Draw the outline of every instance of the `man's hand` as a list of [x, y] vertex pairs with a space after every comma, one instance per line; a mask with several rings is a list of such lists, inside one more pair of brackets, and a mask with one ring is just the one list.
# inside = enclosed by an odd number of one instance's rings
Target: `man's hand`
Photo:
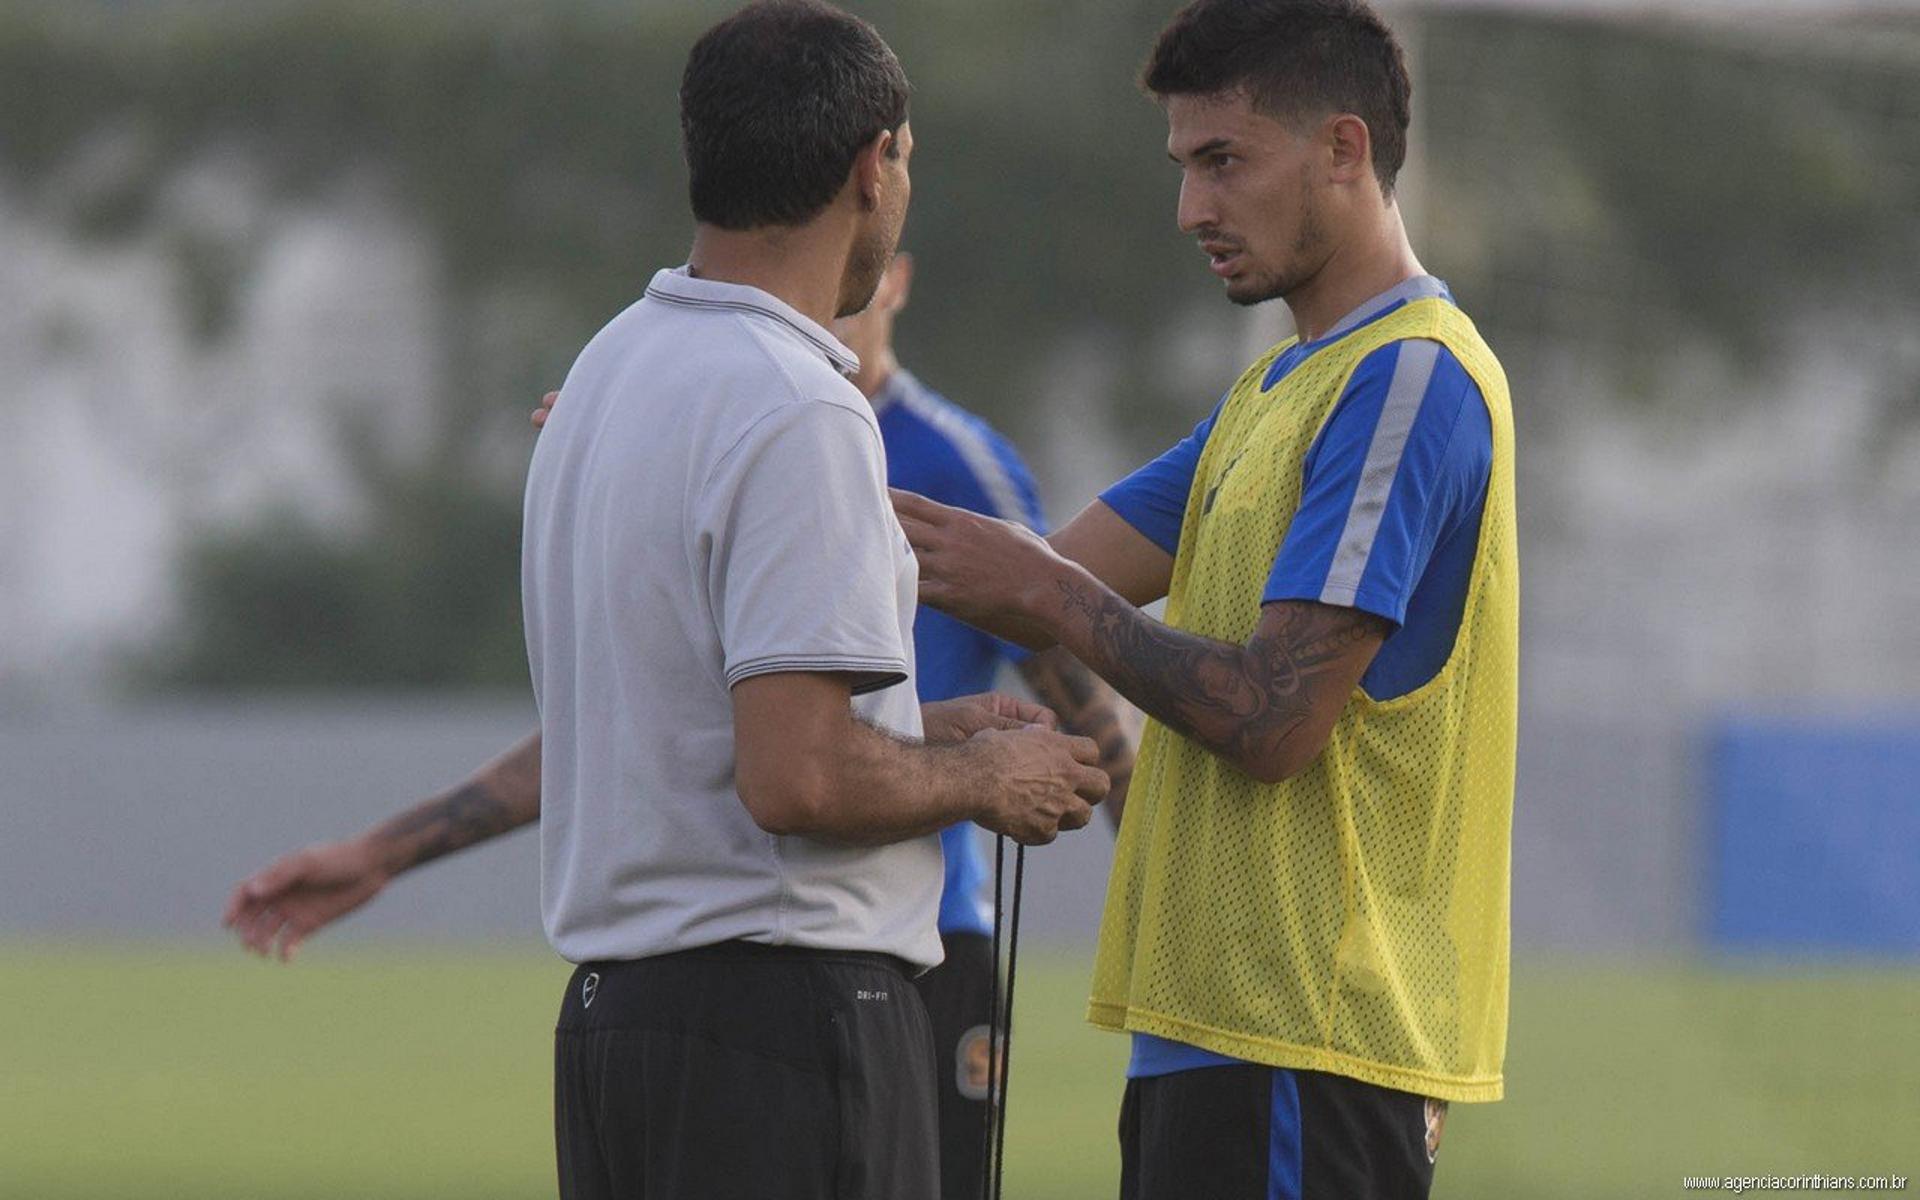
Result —
[[559, 396], [559, 391], [551, 391], [543, 395], [538, 406], [531, 414], [531, 421], [536, 429], [543, 428]]
[[245, 946], [256, 953], [289, 961], [306, 938], [366, 903], [379, 893], [392, 876], [373, 847], [364, 837], [312, 846], [285, 856], [239, 884], [230, 897], [222, 923], [237, 933]]
[[1037, 698], [1057, 714], [1061, 731], [1091, 738], [1101, 748], [1100, 768], [1107, 773], [1113, 784], [1103, 806], [1116, 831], [1119, 827], [1134, 766], [1141, 714], [1116, 695], [1113, 688], [1060, 646], [1029, 657], [1019, 665], [1019, 672]]
[[895, 511], [920, 563], [919, 599], [923, 602], [978, 627], [1037, 649], [1052, 643], [1050, 637], [1032, 625], [1030, 614], [1069, 566], [1044, 539], [1023, 526], [935, 502], [914, 492], [890, 489]]
[[987, 729], [1015, 729], [1031, 726], [1053, 729], [1059, 728], [1055, 713], [1042, 705], [999, 693], [983, 693], [928, 703], [921, 706], [924, 739], [931, 744], [959, 743]]
[[285, 856], [240, 883], [230, 897], [222, 920], [248, 948], [264, 956], [276, 953], [289, 962], [300, 944], [309, 936], [376, 897], [392, 878], [415, 867], [539, 820], [542, 735], [536, 730], [453, 788], [425, 800], [353, 838], [309, 847]]
[[1111, 781], [1097, 766], [1101, 752], [1091, 739], [1030, 728], [1018, 730], [985, 730], [969, 740], [969, 745], [982, 748], [990, 757], [993, 786], [988, 791], [976, 823], [1027, 846], [1051, 843], [1061, 831], [1083, 828], [1091, 819], [1091, 806], [1106, 797]]
[[956, 744], [935, 745], [891, 734], [858, 718], [850, 708], [852, 677], [842, 672], [795, 672], [753, 674], [733, 687], [736, 792], [756, 824], [767, 833], [848, 845], [886, 845], [935, 833], [968, 819], [1032, 845], [1051, 841], [1060, 830], [1083, 827], [1110, 785], [1106, 775], [1092, 766], [1100, 753], [1091, 739], [1067, 736], [1017, 718], [1038, 713], [1005, 698], [970, 705], [990, 725], [1013, 721], [1019, 728], [987, 728]]

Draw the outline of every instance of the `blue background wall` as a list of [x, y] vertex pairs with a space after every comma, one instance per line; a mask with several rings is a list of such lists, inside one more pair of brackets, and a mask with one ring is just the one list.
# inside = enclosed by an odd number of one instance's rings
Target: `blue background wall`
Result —
[[1741, 950], [1920, 954], [1920, 715], [1864, 722], [1809, 723], [1776, 716], [1726, 719], [1712, 737], [1709, 758], [1709, 939], [1719, 947]]

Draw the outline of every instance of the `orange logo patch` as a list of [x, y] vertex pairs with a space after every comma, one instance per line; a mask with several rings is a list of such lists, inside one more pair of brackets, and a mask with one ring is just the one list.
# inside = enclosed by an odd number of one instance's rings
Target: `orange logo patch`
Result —
[[955, 1048], [955, 1083], [960, 1094], [968, 1100], [983, 1101], [987, 1099], [990, 1056], [989, 1026], [978, 1024], [962, 1034]]
[[1425, 1137], [1425, 1149], [1429, 1164], [1435, 1163], [1442, 1136], [1448, 1108], [1448, 1102], [1427, 1098], [1424, 1105]]

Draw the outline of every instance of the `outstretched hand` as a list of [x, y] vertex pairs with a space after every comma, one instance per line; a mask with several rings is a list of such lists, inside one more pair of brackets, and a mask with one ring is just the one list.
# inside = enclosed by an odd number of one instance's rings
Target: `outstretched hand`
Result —
[[919, 563], [919, 601], [988, 631], [1038, 650], [1054, 640], [1035, 620], [1036, 609], [1052, 594], [1053, 580], [1074, 569], [1039, 535], [1021, 525], [946, 505], [909, 491], [889, 489], [893, 507]]
[[283, 857], [238, 884], [229, 899], [222, 924], [235, 931], [246, 948], [267, 958], [276, 955], [284, 962], [291, 961], [300, 945], [311, 935], [357, 909], [380, 892], [390, 877], [369, 846], [357, 839], [311, 846]]

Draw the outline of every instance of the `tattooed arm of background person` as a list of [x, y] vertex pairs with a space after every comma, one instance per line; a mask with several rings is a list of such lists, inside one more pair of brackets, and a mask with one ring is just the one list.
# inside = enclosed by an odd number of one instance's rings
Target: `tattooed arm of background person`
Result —
[[372, 900], [397, 874], [535, 822], [540, 816], [541, 735], [536, 731], [455, 787], [426, 800], [355, 837], [343, 841], [313, 845], [283, 857], [235, 886], [222, 921], [254, 952], [290, 960], [303, 940]]

